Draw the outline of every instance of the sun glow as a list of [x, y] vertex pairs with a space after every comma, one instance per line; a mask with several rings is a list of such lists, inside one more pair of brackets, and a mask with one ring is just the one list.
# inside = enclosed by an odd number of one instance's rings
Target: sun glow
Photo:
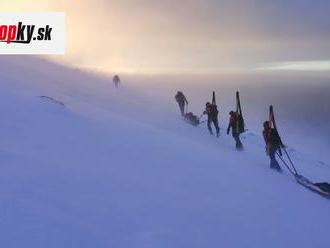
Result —
[[262, 66], [257, 68], [257, 70], [274, 70], [281, 71], [279, 70], [286, 71], [330, 71], [330, 60], [326, 60], [328, 61], [294, 61], [288, 62], [274, 63]]
[[[65, 12], [66, 24], [66, 54], [62, 56], [49, 56], [48, 58], [69, 66], [99, 70], [104, 72], [149, 73], [155, 74], [162, 73], [218, 73], [225, 72], [265, 70], [307, 70], [320, 71], [329, 70], [330, 64], [326, 56], [330, 48], [327, 36], [321, 28], [327, 23], [317, 23], [296, 24], [290, 19], [296, 19], [305, 23], [306, 18], [298, 16], [291, 17], [297, 12], [295, 6], [291, 6], [292, 10], [286, 10], [288, 16], [283, 16], [279, 19], [279, 13], [283, 14], [282, 7], [275, 2], [265, 3], [264, 8], [256, 8], [245, 0], [237, 0], [233, 1], [223, 0], [213, 1], [205, 0], [207, 4], [202, 1], [191, 0], [183, 1], [164, 0], [160, 1], [148, 0], [139, 1], [125, 0], [83, 0], [79, 1], [57, 0], [13, 0], [0, 2], [0, 9], [4, 12], [22, 12], [61, 11]], [[303, 57], [306, 61], [299, 61]], [[311, 58], [316, 61], [307, 61]], [[303, 30], [298, 27], [305, 26]]]

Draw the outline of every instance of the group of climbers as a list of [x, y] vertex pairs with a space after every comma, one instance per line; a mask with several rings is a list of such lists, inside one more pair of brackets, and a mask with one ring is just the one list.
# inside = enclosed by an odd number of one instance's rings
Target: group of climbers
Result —
[[[212, 127], [212, 123], [215, 129], [216, 135], [218, 137], [220, 136], [220, 132], [218, 116], [219, 112], [216, 104], [214, 91], [212, 98], [212, 103], [208, 102], [206, 104], [203, 113], [200, 118], [199, 118], [191, 112], [186, 111], [188, 105], [188, 101], [182, 91], [178, 91], [175, 98], [179, 106], [180, 111], [182, 116], [186, 121], [195, 126], [200, 124], [200, 119], [203, 115], [207, 115], [207, 127], [210, 134], [213, 135], [214, 133]], [[280, 171], [281, 169], [276, 159], [276, 153], [281, 151], [280, 150], [283, 145], [278, 134], [276, 129], [272, 127], [272, 121], [268, 120], [263, 123], [263, 135], [266, 146], [266, 153], [270, 158], [270, 167]], [[235, 141], [235, 145], [237, 150], [243, 150], [243, 145], [240, 138], [240, 134], [245, 131], [244, 124], [238, 91], [236, 94], [236, 100], [237, 106], [236, 111], [232, 110], [229, 113], [229, 121], [227, 129], [227, 135], [231, 134]]]
[[[272, 106], [269, 106], [269, 120], [263, 122], [263, 132], [262, 132], [265, 143], [266, 153], [270, 159], [270, 168], [274, 169], [281, 172], [282, 170], [276, 158], [276, 155], [295, 178], [298, 183], [311, 190], [329, 199], [330, 199], [330, 184], [325, 182], [318, 183], [314, 183], [305, 177], [299, 174], [298, 173], [289, 155], [286, 150], [286, 148], [283, 144], [277, 129]], [[188, 103], [187, 99], [181, 91], [176, 94], [175, 98], [179, 106], [181, 114], [185, 121], [195, 126], [199, 125], [201, 123], [199, 119], [204, 115], [207, 115], [207, 127], [211, 135], [213, 135], [212, 124], [214, 125], [217, 138], [220, 134], [220, 131], [218, 117], [218, 110], [215, 99], [215, 94], [213, 91], [212, 103], [208, 102], [206, 103], [204, 112], [199, 118], [192, 113], [187, 111]], [[245, 128], [239, 96], [239, 92], [236, 92], [236, 111], [232, 110], [229, 113], [229, 122], [227, 130], [227, 136], [231, 132], [236, 144], [236, 150], [243, 150], [243, 145], [240, 139], [240, 134], [244, 132]], [[287, 159], [284, 159], [282, 151], [283, 151]]]
[[[182, 91], [178, 91], [175, 98], [179, 106], [180, 111], [182, 116], [185, 120], [191, 124], [196, 126], [200, 124], [199, 120], [203, 115], [207, 115], [207, 127], [210, 134], [214, 135], [212, 127], [213, 124], [217, 138], [220, 136], [220, 130], [218, 116], [219, 113], [215, 99], [215, 94], [213, 91], [212, 102], [205, 103], [205, 108], [201, 117], [199, 118], [191, 112], [184, 111], [188, 105], [188, 101]], [[231, 128], [232, 130], [232, 135], [236, 143], [236, 149], [243, 149], [243, 146], [239, 136], [243, 132], [245, 131], [243, 126], [243, 130], [239, 129], [238, 128], [241, 115], [240, 108], [235, 112], [230, 110], [229, 126], [228, 124], [227, 134], [229, 134]]]

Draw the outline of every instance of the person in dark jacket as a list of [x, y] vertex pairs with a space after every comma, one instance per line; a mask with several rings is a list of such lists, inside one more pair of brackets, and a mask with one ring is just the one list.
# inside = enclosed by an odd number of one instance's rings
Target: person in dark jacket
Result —
[[280, 137], [275, 129], [271, 127], [271, 123], [269, 121], [265, 121], [263, 124], [264, 129], [263, 131], [263, 135], [266, 146], [266, 153], [270, 158], [270, 167], [277, 170], [281, 171], [281, 168], [278, 163], [276, 159], [276, 152], [280, 149], [281, 145]]
[[175, 96], [175, 98], [179, 106], [180, 110], [182, 116], [184, 116], [185, 112], [185, 107], [186, 103], [188, 106], [188, 102], [186, 98], [182, 92], [180, 91], [179, 90]]
[[206, 104], [205, 110], [203, 113], [203, 114], [207, 114], [208, 117], [207, 124], [208, 129], [211, 135], [213, 135], [213, 131], [211, 125], [212, 122], [214, 126], [215, 126], [217, 138], [218, 136], [219, 138], [220, 130], [218, 122], [218, 113], [217, 106], [214, 104], [212, 104], [208, 102]]
[[118, 88], [121, 81], [118, 75], [115, 75], [113, 78], [113, 83], [116, 88]]
[[227, 130], [227, 134], [228, 136], [230, 132], [230, 128], [232, 131], [232, 135], [236, 143], [236, 148], [239, 149], [243, 149], [243, 145], [242, 144], [239, 136], [240, 134], [238, 130], [237, 131], [238, 113], [231, 110], [229, 114], [230, 116], [229, 122]]

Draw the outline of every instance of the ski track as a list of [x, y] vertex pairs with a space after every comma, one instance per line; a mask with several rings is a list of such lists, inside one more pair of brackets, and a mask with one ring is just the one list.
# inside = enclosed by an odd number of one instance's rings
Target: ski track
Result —
[[[225, 135], [226, 123], [222, 122], [221, 137], [217, 139], [209, 135], [205, 125], [195, 128], [180, 120], [177, 108], [170, 95], [167, 105], [155, 97], [125, 87], [115, 91], [106, 79], [76, 70], [72, 70], [36, 59], [28, 58], [29, 63], [5, 57], [0, 59], [0, 112], [2, 117], [0, 123], [0, 243], [2, 247], [158, 247], [301, 247], [329, 247], [328, 233], [330, 202], [298, 185], [288, 172], [278, 173], [269, 169], [261, 135], [252, 129], [243, 135], [244, 151], [240, 152], [235, 151], [233, 137]], [[314, 180], [330, 181], [329, 168], [318, 164], [315, 159], [293, 148], [291, 153], [299, 171]], [[37, 96], [47, 96], [55, 101], [44, 101]], [[65, 106], [53, 103], [63, 102]]]

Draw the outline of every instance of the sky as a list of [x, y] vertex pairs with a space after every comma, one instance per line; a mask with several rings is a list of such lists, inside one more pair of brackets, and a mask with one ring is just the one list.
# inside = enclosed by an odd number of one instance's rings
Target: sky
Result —
[[56, 56], [50, 58], [75, 67], [95, 69], [108, 72], [145, 73], [213, 73], [217, 72], [262, 69], [321, 70], [330, 70], [330, 1], [326, 0], [175, 0], [83, 0], [76, 1], [62, 0], [12, 0], [7, 3], [0, 3], [0, 8], [3, 12], [8, 11], [20, 12], [59, 11], [64, 11], [66, 16], [66, 54], [62, 56]]

